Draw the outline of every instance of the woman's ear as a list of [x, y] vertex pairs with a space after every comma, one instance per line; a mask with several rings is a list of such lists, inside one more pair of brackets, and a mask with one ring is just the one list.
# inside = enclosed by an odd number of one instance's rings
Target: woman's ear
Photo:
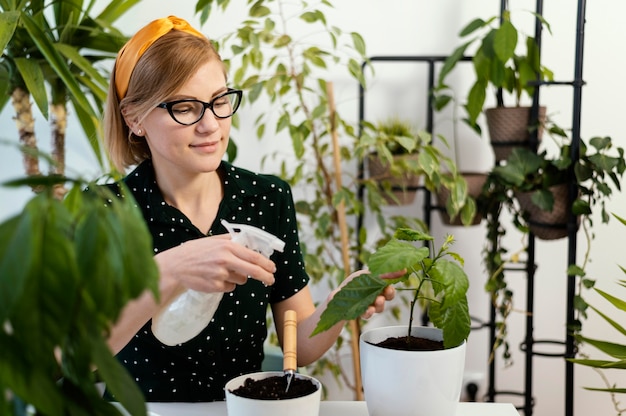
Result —
[[121, 112], [125, 122], [133, 134], [139, 137], [145, 135], [145, 130], [142, 128], [140, 123], [138, 123], [136, 118], [132, 119], [128, 114], [127, 110], [123, 108]]

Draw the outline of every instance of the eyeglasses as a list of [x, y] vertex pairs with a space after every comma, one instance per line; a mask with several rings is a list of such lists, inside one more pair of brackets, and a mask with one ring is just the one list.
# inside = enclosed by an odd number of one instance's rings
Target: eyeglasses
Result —
[[216, 118], [223, 119], [231, 117], [237, 110], [241, 102], [243, 91], [229, 88], [226, 92], [214, 98], [209, 103], [194, 99], [185, 99], [161, 103], [157, 105], [157, 108], [162, 108], [167, 109], [173, 120], [182, 125], [192, 125], [200, 121], [203, 117], [207, 108], [209, 108]]

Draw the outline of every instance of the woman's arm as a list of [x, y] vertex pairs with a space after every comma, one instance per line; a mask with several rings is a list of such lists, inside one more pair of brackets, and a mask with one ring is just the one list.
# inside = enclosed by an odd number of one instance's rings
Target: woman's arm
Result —
[[165, 305], [186, 289], [192, 289], [203, 292], [232, 292], [237, 285], [246, 284], [249, 276], [268, 285], [274, 284], [275, 264], [264, 256], [239, 244], [232, 241], [228, 235], [202, 238], [190, 241], [157, 254], [154, 258], [159, 270], [159, 303], [149, 290], [126, 305], [118, 320], [112, 328], [108, 341], [110, 347], [114, 353], [118, 353], [159, 309], [161, 305]]
[[[283, 334], [284, 314], [285, 310], [295, 310], [297, 314], [298, 324], [297, 352], [298, 366], [308, 365], [317, 360], [332, 347], [345, 325], [344, 320], [328, 330], [310, 337], [328, 303], [340, 288], [335, 289], [322, 304], [315, 308], [311, 295], [309, 287], [307, 286], [293, 296], [272, 306], [274, 320], [279, 341], [282, 346]], [[370, 318], [373, 314], [382, 312], [386, 301], [393, 299], [395, 295], [395, 289], [391, 286], [387, 286], [363, 315], [364, 320]], [[341, 287], [360, 274], [367, 273], [366, 269], [354, 273], [344, 280]], [[390, 274], [380, 277], [391, 278], [398, 277], [406, 273], [403, 271]]]

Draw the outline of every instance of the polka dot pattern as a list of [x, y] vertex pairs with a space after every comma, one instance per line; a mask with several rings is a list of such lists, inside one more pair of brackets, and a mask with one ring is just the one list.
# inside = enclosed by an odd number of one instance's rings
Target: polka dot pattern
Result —
[[[294, 205], [289, 184], [274, 176], [256, 174], [222, 161], [220, 168], [224, 185], [224, 196], [209, 234], [221, 234], [226, 232], [219, 220], [224, 217], [228, 222], [250, 224], [265, 230], [285, 241], [285, 253], [274, 253], [272, 260], [277, 264], [276, 283], [269, 288], [252, 278], [233, 292], [225, 294], [211, 322], [199, 335], [186, 343], [171, 347], [160, 343], [151, 332], [151, 322], [147, 323], [117, 356], [137, 382], [148, 401], [203, 401], [224, 400], [224, 384], [235, 376], [260, 370], [263, 357], [263, 344], [267, 336], [266, 313], [269, 304], [286, 299], [305, 287], [309, 279], [305, 271], [299, 244]], [[184, 214], [166, 203], [157, 186], [151, 161], [145, 161], [126, 177], [125, 181], [142, 211], [152, 235], [155, 254], [189, 240], [206, 237]], [[108, 185], [114, 190], [116, 185]]]

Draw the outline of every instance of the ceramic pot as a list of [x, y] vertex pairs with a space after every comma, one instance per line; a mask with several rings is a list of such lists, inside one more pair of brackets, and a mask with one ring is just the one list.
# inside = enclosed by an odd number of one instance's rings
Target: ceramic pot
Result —
[[308, 379], [314, 383], [318, 388], [315, 392], [309, 395], [292, 399], [278, 400], [265, 400], [245, 398], [233, 394], [232, 391], [236, 390], [239, 386], [243, 385], [246, 379], [260, 380], [266, 378], [276, 376], [280, 377], [285, 374], [281, 371], [265, 371], [240, 376], [233, 379], [228, 382], [225, 387], [227, 411], [229, 416], [318, 416], [321, 398], [321, 384], [316, 378], [301, 374], [296, 374], [295, 377], [302, 379]]
[[[552, 211], [544, 211], [532, 202], [532, 192], [515, 192], [515, 196], [522, 210], [529, 214], [528, 223], [530, 231], [538, 238], [542, 240], [555, 240], [567, 237], [568, 233], [567, 224], [571, 210], [568, 193], [568, 184], [561, 184], [548, 188], [554, 198], [554, 203]], [[579, 217], [576, 221], [580, 221]]]
[[[494, 152], [496, 162], [507, 160], [514, 147], [530, 147], [529, 133], [530, 129], [530, 117], [531, 107], [497, 107], [488, 109], [485, 112], [490, 139]], [[546, 107], [541, 106], [539, 109], [539, 120], [537, 136], [540, 142], [543, 134], [543, 129], [546, 119]]]
[[[466, 343], [454, 348], [436, 351], [407, 351], [393, 350], [373, 345], [390, 337], [407, 336], [407, 326], [390, 326], [366, 330], [360, 337], [360, 356], [365, 400], [370, 416], [454, 416], [460, 397], [463, 383]], [[442, 330], [429, 327], [413, 327], [410, 335], [442, 341]]]

